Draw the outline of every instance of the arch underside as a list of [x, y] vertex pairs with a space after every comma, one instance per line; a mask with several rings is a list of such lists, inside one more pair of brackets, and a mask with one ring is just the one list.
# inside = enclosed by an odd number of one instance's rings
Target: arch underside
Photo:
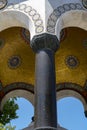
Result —
[[[0, 94], [0, 97], [2, 94], [1, 100], [2, 98], [1, 103], [1, 108], [2, 110], [3, 106], [8, 99], [14, 97], [23, 97], [27, 99], [29, 101], [34, 105], [34, 86], [31, 85], [26, 83], [18, 82], [17, 83], [13, 83], [9, 85], [5, 86], [7, 87], [2, 88], [2, 90]], [[86, 85], [85, 87], [81, 87], [80, 85], [72, 83], [59, 83], [61, 84], [57, 84], [56, 86], [57, 100], [59, 100], [66, 97], [74, 97], [78, 99], [82, 102], [84, 109], [84, 111], [87, 111], [87, 94]]]
[[34, 106], [34, 89], [33, 85], [31, 85], [27, 83], [19, 82], [15, 82], [17, 83], [12, 83], [12, 84], [5, 86], [7, 87], [2, 88], [1, 92], [0, 93], [0, 98], [1, 106], [0, 107], [2, 111], [3, 106], [8, 99], [15, 97], [22, 97], [26, 99], [32, 103]]
[[79, 99], [83, 105], [85, 114], [86, 114], [87, 110], [87, 93], [86, 86], [82, 87], [80, 85], [72, 83], [60, 83], [59, 85], [58, 83], [56, 88], [57, 94], [57, 100], [59, 100], [66, 97], [73, 97]]
[[57, 21], [55, 27], [55, 33], [58, 37], [59, 40], [60, 38], [60, 33], [62, 29], [69, 27], [77, 27], [82, 29], [87, 30], [87, 11], [82, 10], [78, 10], [74, 11], [76, 10], [72, 11], [73, 10], [70, 11], [65, 13], [61, 15], [59, 19]]
[[60, 6], [59, 6], [53, 10], [53, 11], [50, 15], [47, 22], [47, 32], [53, 34], [55, 34], [58, 38], [59, 40], [60, 38], [60, 33], [63, 28], [72, 27], [77, 27], [81, 28], [85, 30], [87, 30], [87, 11], [83, 6], [82, 4], [77, 2], [78, 3], [66, 3]]

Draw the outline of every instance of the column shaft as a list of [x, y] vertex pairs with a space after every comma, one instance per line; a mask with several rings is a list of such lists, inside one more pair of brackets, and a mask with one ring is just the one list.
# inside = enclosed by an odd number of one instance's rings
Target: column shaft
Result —
[[35, 82], [35, 127], [36, 129], [43, 128], [43, 127], [49, 129], [50, 126], [50, 130], [51, 130], [51, 127], [56, 128], [57, 128], [57, 121], [56, 104], [56, 97], [55, 80], [55, 63], [54, 52], [50, 49], [44, 49], [39, 51], [36, 53], [36, 57], [35, 74], [35, 79], [36, 77]]

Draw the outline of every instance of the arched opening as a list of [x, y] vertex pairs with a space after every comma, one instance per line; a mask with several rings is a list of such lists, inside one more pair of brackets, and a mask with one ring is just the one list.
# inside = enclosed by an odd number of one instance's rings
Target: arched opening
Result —
[[18, 100], [16, 101], [19, 107], [19, 110], [17, 112], [18, 117], [19, 115], [18, 119], [16, 119], [12, 121], [11, 120], [11, 124], [16, 125], [16, 129], [22, 129], [28, 127], [31, 122], [32, 122], [32, 118], [34, 115], [34, 107], [29, 101], [24, 98], [21, 97], [16, 99]]
[[[34, 85], [33, 87], [34, 81], [34, 67], [35, 59], [34, 61], [35, 56], [30, 46], [30, 32], [24, 28], [16, 27], [11, 27], [9, 28], [4, 30], [0, 32], [0, 65], [2, 69], [1, 71], [0, 69], [0, 108], [2, 111], [3, 106], [9, 98], [17, 97], [21, 97], [23, 98], [19, 98], [18, 101], [18, 102], [20, 106], [19, 100], [25, 101], [21, 103], [23, 105], [28, 99], [27, 103], [28, 105], [34, 107], [32, 106], [34, 103]], [[19, 127], [18, 126], [17, 130], [27, 127], [32, 120], [31, 119], [34, 114], [33, 113], [31, 117], [29, 113], [30, 110], [30, 114], [33, 108], [29, 107], [27, 105], [24, 106], [29, 109], [27, 113], [26, 111], [28, 110], [22, 110], [25, 111], [25, 114], [21, 113], [25, 116], [25, 115], [27, 116], [25, 120], [25, 117], [24, 120], [25, 122], [27, 118], [27, 122], [21, 123], [22, 124], [23, 124], [22, 128], [20, 124], [20, 129]], [[23, 106], [22, 106], [23, 108], [25, 107]], [[16, 125], [16, 123], [13, 124]], [[32, 61], [31, 59], [32, 56]], [[21, 107], [20, 109], [22, 109]], [[24, 98], [26, 99], [23, 99]]]
[[26, 14], [24, 12], [13, 10], [14, 11], [10, 10], [12, 11], [9, 10], [7, 11], [1, 12], [0, 15], [1, 22], [0, 23], [0, 31], [2, 31], [9, 28], [16, 27], [21, 27], [25, 28], [30, 31], [30, 35], [31, 33], [30, 38], [31, 40], [32, 38], [35, 33], [35, 29], [34, 24], [32, 20], [32, 18], [31, 18]]
[[[8, 107], [10, 108], [6, 109], [7, 112], [6, 115], [4, 111], [3, 118], [5, 116], [5, 121], [4, 120], [2, 117], [4, 123], [5, 122], [8, 120], [6, 119], [10, 119], [8, 117], [10, 117], [11, 120], [9, 121], [10, 122], [5, 124], [5, 126], [7, 126], [12, 125], [10, 126], [15, 127], [15, 130], [23, 129], [27, 127], [31, 124], [32, 121], [33, 123], [32, 117], [33, 119], [34, 113], [34, 108], [30, 101], [22, 97], [14, 97], [17, 99], [11, 98], [10, 98], [6, 101], [10, 101], [9, 102], [13, 100], [11, 99], [14, 99], [14, 103], [12, 104], [17, 104], [18, 105], [18, 109], [15, 111], [13, 110], [16, 109], [15, 105], [11, 105], [11, 104], [12, 103], [8, 104], [8, 106], [5, 104], [6, 106], [4, 108], [7, 106], [7, 107]], [[12, 116], [13, 118], [14, 113], [15, 112], [16, 112], [16, 116], [18, 116], [18, 117], [13, 119]], [[10, 109], [10, 113], [9, 111]], [[8, 112], [8, 116], [7, 114]]]
[[77, 84], [83, 87], [83, 88], [86, 86], [84, 86], [87, 76], [87, 64], [86, 66], [87, 62], [87, 31], [77, 27], [68, 27], [70, 28], [65, 28], [61, 35], [62, 37], [60, 44], [60, 48], [59, 49], [56, 53], [55, 57], [56, 65], [56, 80], [58, 84], [61, 83], [67, 83], [65, 82], [73, 83]]
[[[25, 84], [24, 87], [27, 86], [28, 88], [28, 85], [33, 86], [34, 82], [34, 72], [35, 66], [34, 68], [35, 60], [35, 55], [32, 50], [30, 46], [30, 38], [29, 31], [24, 28], [17, 27], [13, 27], [2, 31], [1, 33], [0, 31], [0, 65], [1, 67], [0, 71], [0, 75], [1, 91], [6, 91], [4, 92], [5, 94], [8, 89], [8, 88], [12, 88], [13, 85], [13, 90], [18, 89], [17, 87], [22, 85]], [[20, 84], [20, 85], [17, 84], [21, 83]], [[32, 61], [31, 59], [32, 56]], [[24, 89], [23, 87], [22, 89]], [[21, 87], [20, 88], [21, 90]], [[12, 92], [12, 89], [11, 90]]]
[[87, 30], [87, 12], [83, 10], [72, 10], [70, 11], [66, 11], [66, 13], [62, 14], [58, 19], [55, 26], [55, 33], [58, 37], [59, 40], [60, 38], [60, 33], [63, 28], [72, 27], [76, 27], [81, 28], [85, 30]]
[[57, 102], [57, 111], [58, 123], [62, 126], [66, 128], [68, 130], [83, 130], [81, 129], [87, 130], [87, 119], [84, 114], [84, 109], [82, 103], [77, 99], [73, 97], [65, 97], [67, 98], [63, 98], [58, 101]]

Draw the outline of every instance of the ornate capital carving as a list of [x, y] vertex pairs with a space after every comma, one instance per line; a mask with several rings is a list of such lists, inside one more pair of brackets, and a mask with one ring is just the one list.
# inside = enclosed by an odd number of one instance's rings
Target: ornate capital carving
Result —
[[50, 49], [54, 51], [56, 51], [57, 50], [59, 46], [59, 42], [58, 38], [54, 35], [49, 34], [45, 33], [43, 34], [42, 34], [34, 36], [31, 42], [31, 47], [34, 51], [35, 52], [39, 51], [40, 50], [46, 49]]

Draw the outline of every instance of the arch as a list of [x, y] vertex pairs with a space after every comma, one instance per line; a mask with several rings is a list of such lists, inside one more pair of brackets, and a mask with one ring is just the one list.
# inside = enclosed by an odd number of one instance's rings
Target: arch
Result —
[[35, 31], [34, 32], [35, 28], [34, 25], [32, 21], [27, 15], [20, 11], [12, 10], [7, 10], [9, 11], [4, 11], [0, 13], [0, 22], [1, 20], [0, 25], [0, 31], [2, 31], [8, 28], [13, 27], [23, 27], [29, 30], [32, 38], [32, 34], [33, 35]]
[[0, 31], [2, 31], [4, 29], [9, 28], [7, 27], [18, 26], [23, 27], [29, 30], [31, 34], [31, 40], [32, 38], [35, 34], [39, 34], [44, 31], [44, 28], [43, 21], [39, 13], [34, 8], [30, 6], [26, 3], [21, 3], [19, 4], [15, 3], [17, 4], [13, 3], [9, 3], [5, 10], [1, 11], [0, 14], [1, 21], [0, 24], [1, 22], [0, 27]]
[[4, 89], [3, 87], [2, 92], [4, 93], [4, 97], [3, 95], [1, 102], [0, 106], [1, 104], [0, 108], [2, 111], [3, 106], [8, 99], [14, 97], [19, 97], [17, 96], [22, 97], [26, 99], [31, 102], [32, 105], [34, 105], [34, 87], [31, 85], [26, 83], [20, 82], [16, 82], [18, 83], [13, 83], [9, 85], [7, 85]]
[[85, 30], [87, 30], [87, 12], [85, 8], [83, 7], [81, 3], [65, 3], [67, 4], [62, 4], [64, 5], [60, 6], [53, 10], [54, 11], [50, 14], [47, 24], [47, 32], [52, 33], [50, 34], [55, 34], [58, 38], [59, 40], [60, 38], [60, 32], [63, 28], [70, 27], [77, 27], [81, 28]]
[[60, 38], [60, 33], [63, 28], [72, 27], [77, 27], [82, 29], [87, 30], [87, 12], [82, 10], [78, 11], [78, 10], [74, 11], [71, 11], [67, 12], [60, 17], [57, 22], [55, 28], [55, 33], [58, 37], [59, 40]]
[[57, 100], [59, 100], [66, 97], [73, 97], [79, 99], [82, 103], [84, 108], [85, 116], [87, 113], [86, 114], [87, 111], [87, 102], [84, 96], [83, 97], [84, 89], [79, 86], [79, 85], [71, 83], [67, 83], [64, 85], [65, 84], [61, 84], [57, 85]]
[[[73, 129], [78, 130], [76, 129], [81, 130], [82, 127], [83, 129], [83, 125], [85, 130], [86, 130], [87, 127], [86, 122], [87, 120], [84, 114], [84, 110], [83, 105], [81, 101], [74, 97], [66, 97], [62, 99], [57, 102], [57, 115], [59, 123], [60, 124], [66, 128], [68, 129], [66, 130], [72, 130], [70, 129], [75, 130]], [[78, 126], [78, 122], [80, 123]]]

